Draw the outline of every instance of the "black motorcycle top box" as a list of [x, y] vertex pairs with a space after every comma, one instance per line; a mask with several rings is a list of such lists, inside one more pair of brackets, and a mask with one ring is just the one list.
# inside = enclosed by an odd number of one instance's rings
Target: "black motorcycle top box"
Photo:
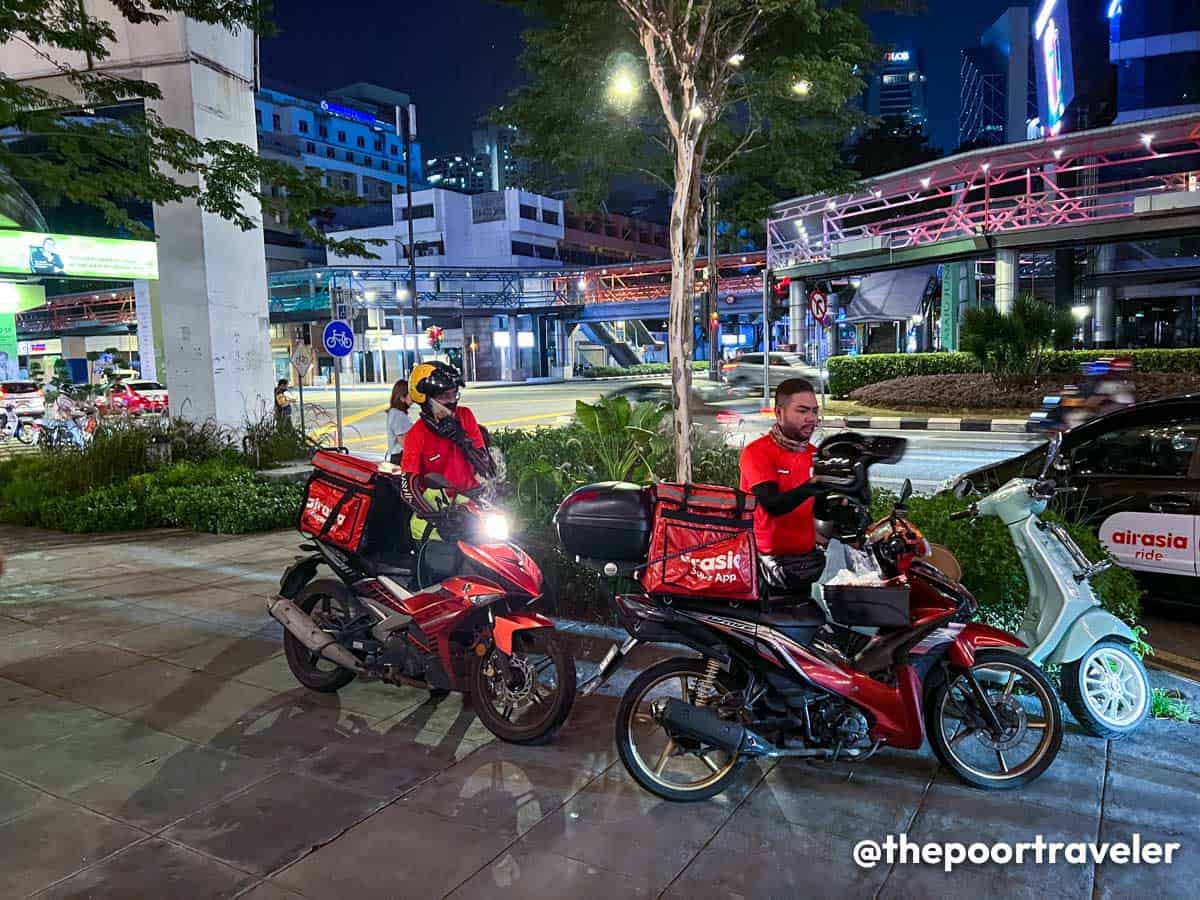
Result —
[[580, 559], [598, 562], [639, 562], [648, 558], [652, 518], [651, 503], [648, 489], [628, 482], [603, 482], [580, 487], [567, 496], [560, 505], [554, 518], [560, 542], [565, 552]]

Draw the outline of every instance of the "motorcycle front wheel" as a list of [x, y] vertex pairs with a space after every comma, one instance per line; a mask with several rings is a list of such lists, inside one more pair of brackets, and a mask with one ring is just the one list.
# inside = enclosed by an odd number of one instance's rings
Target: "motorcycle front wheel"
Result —
[[1016, 789], [1037, 779], [1055, 760], [1063, 738], [1063, 723], [1057, 692], [1041, 670], [1027, 658], [1007, 650], [991, 649], [977, 652], [971, 670], [999, 725], [998, 731], [982, 707], [982, 703], [963, 670], [935, 671], [927, 685], [925, 700], [926, 731], [936, 757], [968, 785], [991, 790]]
[[576, 691], [576, 674], [574, 660], [560, 639], [549, 628], [515, 634], [512, 655], [505, 659], [501, 650], [492, 644], [482, 656], [471, 655], [474, 660], [469, 677], [471, 702], [476, 715], [491, 732], [504, 741], [519, 744], [537, 744], [547, 742], [567, 719], [574, 702]]
[[1099, 641], [1086, 651], [1081, 658], [1062, 666], [1062, 686], [1064, 699], [1072, 713], [1085, 730], [1095, 736], [1111, 740], [1123, 738], [1141, 726], [1150, 711], [1152, 692], [1147, 673], [1142, 662], [1127, 644], [1110, 638]]
[[[736, 755], [695, 742], [675, 741], [652, 717], [651, 704], [658, 699], [672, 697], [694, 706], [703, 690], [702, 684], [706, 671], [705, 661], [693, 658], [677, 658], [663, 661], [646, 669], [629, 685], [618, 707], [616, 722], [616, 743], [621, 760], [632, 777], [646, 790], [667, 800], [685, 802], [706, 800], [726, 790], [737, 776], [739, 759]], [[715, 682], [717, 696], [734, 691], [728, 675], [721, 672]]]

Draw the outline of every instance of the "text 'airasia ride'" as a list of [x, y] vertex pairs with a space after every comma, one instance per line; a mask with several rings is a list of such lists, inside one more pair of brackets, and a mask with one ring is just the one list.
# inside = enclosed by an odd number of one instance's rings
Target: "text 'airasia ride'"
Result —
[[[509, 520], [479, 495], [462, 504], [448, 504], [430, 521], [443, 540], [427, 539], [414, 547], [410, 535], [410, 509], [403, 503], [392, 467], [339, 452], [319, 451], [297, 527], [311, 542], [300, 546], [310, 554], [300, 558], [282, 575], [279, 594], [268, 601], [269, 613], [285, 627], [285, 653], [290, 669], [304, 687], [330, 693], [361, 677], [471, 695], [473, 708], [486, 727], [503, 740], [531, 744], [548, 739], [567, 719], [577, 688], [573, 658], [555, 635], [553, 621], [529, 608], [543, 595], [542, 573], [533, 559], [509, 539]], [[433, 476], [428, 476], [426, 487], [446, 487]], [[328, 568], [330, 577], [316, 578], [320, 566]]]
[[[898, 461], [907, 443], [902, 439], [844, 434], [823, 441], [814, 461], [814, 482], [831, 493], [817, 503], [837, 534], [874, 575], [844, 573], [813, 590], [814, 599], [772, 596], [761, 587], [753, 538], [754, 497], [729, 488], [695, 485], [602, 483], [577, 489], [560, 506], [555, 519], [564, 550], [606, 576], [616, 611], [631, 637], [604, 660], [596, 680], [583, 687], [586, 695], [616, 670], [622, 658], [641, 642], [684, 644], [700, 656], [668, 659], [646, 669], [630, 684], [617, 710], [616, 737], [620, 757], [633, 777], [647, 790], [672, 801], [702, 800], [725, 790], [737, 774], [739, 763], [755, 757], [864, 761], [886, 746], [916, 750], [928, 739], [938, 759], [969, 785], [990, 789], [1017, 788], [1037, 778], [1056, 758], [1064, 734], [1058, 695], [1038, 667], [1015, 651], [1022, 643], [1006, 632], [970, 620], [978, 606], [970, 592], [925, 561], [913, 560], [902, 574], [885, 555], [887, 548], [865, 544], [870, 523], [868, 467]], [[632, 583], [638, 588], [623, 593], [617, 586]]]

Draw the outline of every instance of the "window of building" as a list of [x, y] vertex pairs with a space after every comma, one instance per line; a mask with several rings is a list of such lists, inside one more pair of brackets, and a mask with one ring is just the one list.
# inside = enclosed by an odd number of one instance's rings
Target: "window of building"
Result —
[[380, 198], [384, 198], [388, 196], [387, 186], [379, 183], [376, 187], [376, 196]]
[[255, 113], [256, 125], [261, 127], [262, 123], [262, 114], [261, 110], [257, 109], [256, 108]]
[[331, 147], [327, 147], [325, 153], [327, 158], [331, 159], [335, 157], [335, 150]]
[[365, 148], [365, 139], [361, 136], [356, 136], [356, 146], [361, 148]]
[[310, 142], [306, 142], [305, 147], [306, 152], [311, 153], [315, 153], [316, 150], [314, 142], [308, 141]]
[[301, 120], [298, 122], [299, 130], [300, 132], [305, 134], [309, 133], [309, 123], [305, 120]]
[[370, 168], [372, 167], [372, 159], [368, 156], [364, 156], [363, 163], [364, 166]]
[[373, 149], [376, 151], [382, 151], [384, 142], [382, 138], [376, 138], [373, 143]]
[[318, 128], [318, 133], [319, 137], [324, 138], [328, 138], [328, 128], [324, 125], [320, 125]]
[[343, 175], [340, 180], [340, 185], [342, 189], [348, 191], [352, 189], [352, 178], [349, 176]]
[[383, 159], [380, 164], [382, 170], [386, 171], [390, 171], [390, 165], [389, 160]]
[[389, 151], [392, 156], [398, 155], [398, 147], [394, 144], [390, 144]]
[[279, 114], [272, 114], [272, 126], [274, 130], [278, 131], [281, 127], [281, 122]]
[[535, 207], [525, 204], [519, 204], [519, 214], [521, 218], [537, 222], [537, 210]]
[[1104, 478], [1119, 477], [1162, 477], [1185, 478], [1188, 474], [1200, 435], [1200, 421], [1176, 421], [1116, 429], [1080, 446], [1073, 454], [1074, 469], [1081, 475], [1091, 475]]
[[352, 163], [355, 161], [355, 154], [351, 151], [345, 151], [344, 156], [345, 160]]
[[557, 255], [556, 252], [556, 248], [553, 246], [536, 245], [535, 249], [537, 257], [543, 259], [555, 259]]
[[[434, 208], [433, 204], [421, 204], [412, 206], [413, 221], [426, 218], [434, 218]], [[400, 221], [408, 221], [408, 209], [404, 207], [401, 211]]]
[[556, 210], [544, 209], [542, 211], [542, 221], [547, 224], [556, 225], [559, 223], [559, 215]]
[[511, 244], [511, 251], [513, 255], [531, 257], [535, 256], [535, 250], [533, 245], [527, 242], [512, 241]]
[[337, 135], [337, 141], [344, 143], [346, 140], [346, 135], [345, 131], [338, 130]]

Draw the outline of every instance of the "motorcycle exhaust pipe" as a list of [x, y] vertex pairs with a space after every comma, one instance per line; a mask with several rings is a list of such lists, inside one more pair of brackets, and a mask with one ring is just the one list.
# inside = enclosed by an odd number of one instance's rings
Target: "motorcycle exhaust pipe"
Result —
[[699, 741], [735, 756], [754, 757], [773, 757], [785, 755], [783, 751], [739, 723], [720, 719], [712, 710], [691, 705], [675, 698], [667, 698], [652, 703], [652, 714], [656, 721], [672, 735]]
[[352, 653], [338, 643], [315, 623], [313, 619], [288, 599], [279, 594], [267, 600], [268, 613], [309, 649], [340, 666], [360, 674], [365, 674], [365, 667]]

